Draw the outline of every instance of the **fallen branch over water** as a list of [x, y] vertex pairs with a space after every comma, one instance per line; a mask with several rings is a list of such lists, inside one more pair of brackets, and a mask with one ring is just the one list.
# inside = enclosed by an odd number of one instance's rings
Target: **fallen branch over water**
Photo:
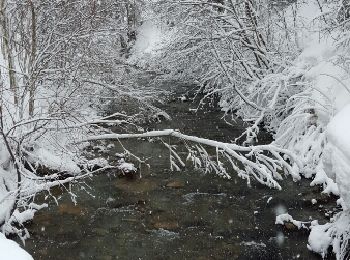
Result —
[[[186, 135], [172, 129], [167, 129], [160, 131], [154, 131], [138, 134], [107, 134], [94, 136], [81, 140], [80, 142], [103, 140], [116, 140], [142, 138], [171, 137], [197, 144], [193, 148], [188, 148], [189, 152], [189, 157], [195, 165], [201, 167], [204, 161], [204, 167], [211, 170], [225, 178], [232, 178], [227, 172], [223, 165], [219, 160], [219, 155], [228, 160], [232, 168], [237, 172], [239, 176], [247, 180], [249, 185], [251, 176], [262, 184], [275, 188], [282, 189], [277, 180], [283, 179], [279, 172], [284, 172], [292, 176], [295, 181], [300, 179], [299, 172], [302, 168], [296, 159], [296, 156], [290, 151], [271, 144], [267, 145], [247, 146], [242, 146], [230, 143], [226, 143], [198, 137]], [[211, 160], [208, 154], [202, 145], [216, 148], [216, 161]], [[175, 155], [172, 159], [180, 160], [172, 148], [170, 153]]]

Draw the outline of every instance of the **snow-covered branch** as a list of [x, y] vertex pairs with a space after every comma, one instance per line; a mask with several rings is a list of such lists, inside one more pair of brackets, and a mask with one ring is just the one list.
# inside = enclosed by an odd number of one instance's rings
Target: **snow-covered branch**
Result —
[[[224, 158], [229, 160], [229, 164], [233, 169], [238, 171], [238, 175], [246, 180], [250, 184], [250, 178], [252, 177], [262, 184], [279, 189], [281, 189], [281, 187], [276, 180], [280, 180], [282, 178], [280, 174], [284, 171], [292, 176], [296, 180], [300, 179], [299, 171], [302, 167], [299, 164], [294, 154], [288, 150], [280, 148], [274, 145], [262, 145], [246, 147], [230, 143], [225, 143], [198, 137], [186, 135], [171, 129], [160, 131], [154, 131], [138, 134], [107, 134], [95, 136], [80, 140], [79, 142], [95, 141], [100, 140], [118, 140], [134, 138], [144, 138], [167, 137], [167, 136], [194, 143], [216, 148], [218, 151]], [[241, 165], [243, 170], [239, 170]], [[229, 174], [226, 178], [231, 178]], [[266, 156], [269, 152], [270, 156]]]

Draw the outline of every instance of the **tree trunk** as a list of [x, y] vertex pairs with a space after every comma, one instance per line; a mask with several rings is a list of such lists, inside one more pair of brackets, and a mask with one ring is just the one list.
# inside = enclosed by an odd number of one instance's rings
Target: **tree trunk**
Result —
[[6, 58], [8, 63], [8, 69], [7, 67], [9, 77], [10, 89], [12, 90], [14, 97], [13, 102], [14, 100], [14, 105], [18, 106], [18, 88], [16, 76], [16, 72], [14, 66], [13, 50], [10, 42], [10, 38], [8, 21], [5, 7], [6, 3], [4, 2], [7, 0], [0, 0], [0, 24], [1, 22], [0, 30], [2, 37], [0, 36], [2, 38], [2, 42], [4, 58]]
[[36, 17], [35, 8], [33, 3], [32, 0], [29, 0], [29, 3], [31, 11], [31, 50], [29, 66], [29, 78], [30, 76], [29, 83], [29, 115], [32, 117], [34, 113], [35, 93], [36, 88], [35, 79], [35, 70], [34, 65], [35, 67], [36, 50], [37, 46], [36, 39]]

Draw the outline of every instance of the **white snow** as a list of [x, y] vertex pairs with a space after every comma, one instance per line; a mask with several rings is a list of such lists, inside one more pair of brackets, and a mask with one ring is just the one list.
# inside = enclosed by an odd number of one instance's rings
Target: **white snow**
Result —
[[350, 208], [350, 133], [350, 104], [344, 107], [329, 123], [327, 129], [327, 136], [330, 146], [330, 153], [332, 164], [332, 171], [335, 176], [339, 189], [340, 195], [343, 200], [346, 208]]
[[33, 260], [32, 256], [29, 254], [18, 245], [15, 241], [8, 239], [1, 233], [0, 234], [0, 259], [5, 260]]
[[118, 162], [121, 163], [117, 166], [119, 170], [120, 170], [125, 173], [134, 172], [138, 171], [137, 170], [137, 168], [133, 165], [135, 164], [125, 162], [124, 159], [122, 159]]
[[39, 164], [45, 165], [51, 169], [60, 171], [64, 171], [73, 174], [77, 174], [81, 171], [77, 164], [70, 158], [74, 157], [67, 151], [64, 151], [56, 152], [50, 149], [40, 146], [38, 146], [30, 155], [30, 160], [38, 165]]
[[350, 122], [349, 118], [350, 114], [350, 104], [348, 104], [332, 119], [327, 128], [327, 136], [329, 141], [335, 146], [346, 156], [349, 161], [350, 159]]
[[328, 230], [330, 224], [320, 225], [316, 224], [315, 222], [313, 226], [311, 226], [311, 230], [308, 241], [308, 248], [309, 250], [317, 253], [322, 255], [323, 258], [326, 255], [328, 248], [331, 244], [332, 240], [327, 234], [327, 228]]
[[265, 248], [267, 247], [265, 243], [261, 242], [250, 241], [248, 242], [242, 242], [239, 244], [246, 246], [260, 247]]
[[276, 217], [275, 224], [283, 225], [287, 222], [289, 222], [293, 224], [299, 229], [303, 228], [304, 226], [304, 224], [300, 221], [294, 220], [292, 216], [290, 214], [286, 213], [275, 216]]

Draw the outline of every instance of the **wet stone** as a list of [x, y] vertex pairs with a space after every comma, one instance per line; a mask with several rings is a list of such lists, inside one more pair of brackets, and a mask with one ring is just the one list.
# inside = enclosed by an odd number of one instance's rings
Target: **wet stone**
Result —
[[150, 192], [156, 189], [157, 187], [157, 183], [147, 179], [140, 179], [132, 181], [130, 181], [123, 179], [121, 179], [115, 182], [115, 186], [119, 189], [125, 192], [134, 193], [145, 193]]
[[58, 212], [63, 215], [64, 214], [74, 215], [77, 216], [84, 215], [86, 211], [86, 209], [78, 205], [71, 204], [67, 203], [68, 204], [64, 203], [58, 205]]
[[173, 215], [167, 212], [164, 212], [162, 213], [148, 216], [150, 217], [149, 221], [151, 226], [151, 228], [159, 229], [172, 230], [177, 230], [179, 227], [179, 222], [175, 219]]
[[33, 223], [40, 223], [40, 225], [46, 225], [51, 223], [53, 218], [54, 218], [52, 214], [48, 212], [43, 211], [39, 211], [35, 214], [35, 218], [33, 219]]
[[171, 230], [175, 230], [179, 228], [179, 225], [177, 221], [158, 221], [153, 224], [154, 228], [159, 229]]
[[179, 189], [184, 187], [185, 185], [183, 181], [178, 180], [174, 180], [169, 182], [166, 184], [166, 187], [175, 189]]
[[298, 229], [298, 227], [292, 223], [288, 222], [287, 221], [284, 225], [284, 228], [289, 231], [297, 231]]

